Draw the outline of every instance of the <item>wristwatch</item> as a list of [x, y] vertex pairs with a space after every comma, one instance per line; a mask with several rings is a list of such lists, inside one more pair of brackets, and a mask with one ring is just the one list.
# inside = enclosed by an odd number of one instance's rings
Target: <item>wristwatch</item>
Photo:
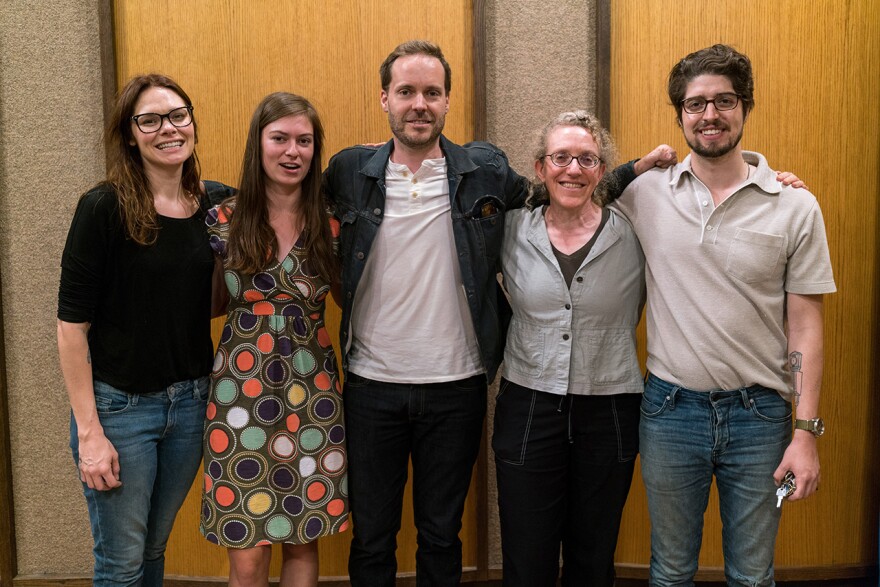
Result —
[[795, 429], [799, 429], [809, 431], [817, 437], [822, 436], [825, 431], [824, 421], [819, 417], [807, 420], [799, 419], [795, 419]]

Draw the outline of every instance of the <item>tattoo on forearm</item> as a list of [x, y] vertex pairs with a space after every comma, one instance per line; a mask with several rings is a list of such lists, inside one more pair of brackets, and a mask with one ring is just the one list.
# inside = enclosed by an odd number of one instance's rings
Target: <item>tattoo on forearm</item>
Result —
[[789, 363], [792, 380], [794, 395], [795, 406], [798, 407], [800, 401], [803, 374], [802, 367], [802, 352], [795, 351], [789, 354]]

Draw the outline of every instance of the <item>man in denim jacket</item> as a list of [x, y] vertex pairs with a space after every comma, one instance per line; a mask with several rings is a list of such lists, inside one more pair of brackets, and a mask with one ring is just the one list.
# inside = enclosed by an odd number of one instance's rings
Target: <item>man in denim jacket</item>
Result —
[[461, 574], [461, 517], [482, 433], [488, 382], [495, 376], [502, 354], [503, 339], [496, 272], [506, 209], [523, 206], [528, 182], [511, 169], [503, 152], [485, 142], [458, 146], [441, 135], [449, 103], [451, 71], [439, 47], [424, 41], [411, 41], [398, 46], [381, 65], [382, 107], [388, 113], [393, 139], [381, 147], [352, 147], [333, 157], [325, 174], [325, 191], [341, 224], [342, 296], [341, 341], [345, 358], [345, 400], [351, 504], [354, 524], [349, 566], [352, 585], [394, 585], [396, 572], [396, 535], [399, 528], [408, 461], [412, 456], [414, 517], [418, 532], [417, 571], [420, 584], [458, 585]]
[[[353, 536], [348, 566], [352, 585], [394, 586], [396, 571], [396, 535], [399, 530], [408, 459], [412, 457], [414, 517], [418, 532], [417, 583], [429, 585], [458, 585], [461, 577], [461, 516], [481, 438], [486, 407], [487, 383], [494, 378], [503, 354], [506, 304], [496, 278], [506, 210], [523, 206], [529, 182], [511, 169], [504, 153], [488, 143], [454, 144], [441, 135], [449, 103], [451, 71], [439, 47], [425, 41], [409, 41], [398, 46], [381, 65], [381, 104], [388, 117], [394, 139], [380, 147], [359, 146], [343, 150], [332, 158], [324, 177], [324, 190], [341, 225], [342, 300], [341, 342], [344, 354], [346, 419]], [[640, 170], [670, 162], [671, 150], [663, 145], [639, 162]], [[615, 170], [620, 190], [636, 176], [632, 162]]]

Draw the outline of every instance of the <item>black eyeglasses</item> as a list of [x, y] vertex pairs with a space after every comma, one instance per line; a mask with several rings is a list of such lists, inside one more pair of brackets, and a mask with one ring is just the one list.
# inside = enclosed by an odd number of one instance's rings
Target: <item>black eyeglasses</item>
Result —
[[153, 133], [159, 131], [162, 126], [162, 120], [167, 119], [175, 128], [182, 128], [190, 125], [193, 121], [191, 105], [174, 109], [165, 114], [151, 113], [145, 113], [137, 115], [131, 117], [131, 119], [143, 133]]
[[583, 169], [589, 169], [594, 168], [600, 164], [601, 160], [593, 154], [587, 153], [575, 157], [568, 153], [564, 152], [557, 152], [544, 156], [550, 159], [551, 163], [558, 167], [568, 167], [573, 159], [577, 161], [578, 165]]
[[682, 100], [681, 104], [685, 112], [692, 114], [698, 114], [704, 112], [708, 104], [712, 103], [717, 111], [726, 111], [733, 110], [738, 104], [740, 96], [734, 93], [719, 93], [714, 99], [710, 99], [700, 96], [693, 97]]

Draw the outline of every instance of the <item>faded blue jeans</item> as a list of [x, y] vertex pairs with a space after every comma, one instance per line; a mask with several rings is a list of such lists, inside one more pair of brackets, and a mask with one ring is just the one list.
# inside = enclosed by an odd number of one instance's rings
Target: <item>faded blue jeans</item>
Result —
[[774, 473], [791, 439], [791, 404], [773, 390], [759, 386], [727, 391], [700, 392], [685, 389], [651, 375], [648, 379], [641, 406], [640, 443], [642, 475], [646, 486], [651, 524], [651, 549], [650, 582], [651, 587], [693, 586], [702, 538], [703, 520], [714, 475], [719, 493], [725, 573], [728, 585], [755, 587], [773, 587], [773, 556], [781, 509], [776, 508]]
[[[203, 429], [208, 391], [208, 376], [194, 380], [178, 382], [161, 391], [137, 394], [124, 392], [100, 381], [94, 382], [97, 411], [105, 434], [119, 454], [121, 487], [106, 491], [98, 491], [83, 485], [94, 541], [94, 587], [157, 587], [163, 584], [165, 548], [177, 513], [190, 489], [201, 459]], [[71, 446], [74, 462], [79, 462], [76, 420], [71, 416]]]

